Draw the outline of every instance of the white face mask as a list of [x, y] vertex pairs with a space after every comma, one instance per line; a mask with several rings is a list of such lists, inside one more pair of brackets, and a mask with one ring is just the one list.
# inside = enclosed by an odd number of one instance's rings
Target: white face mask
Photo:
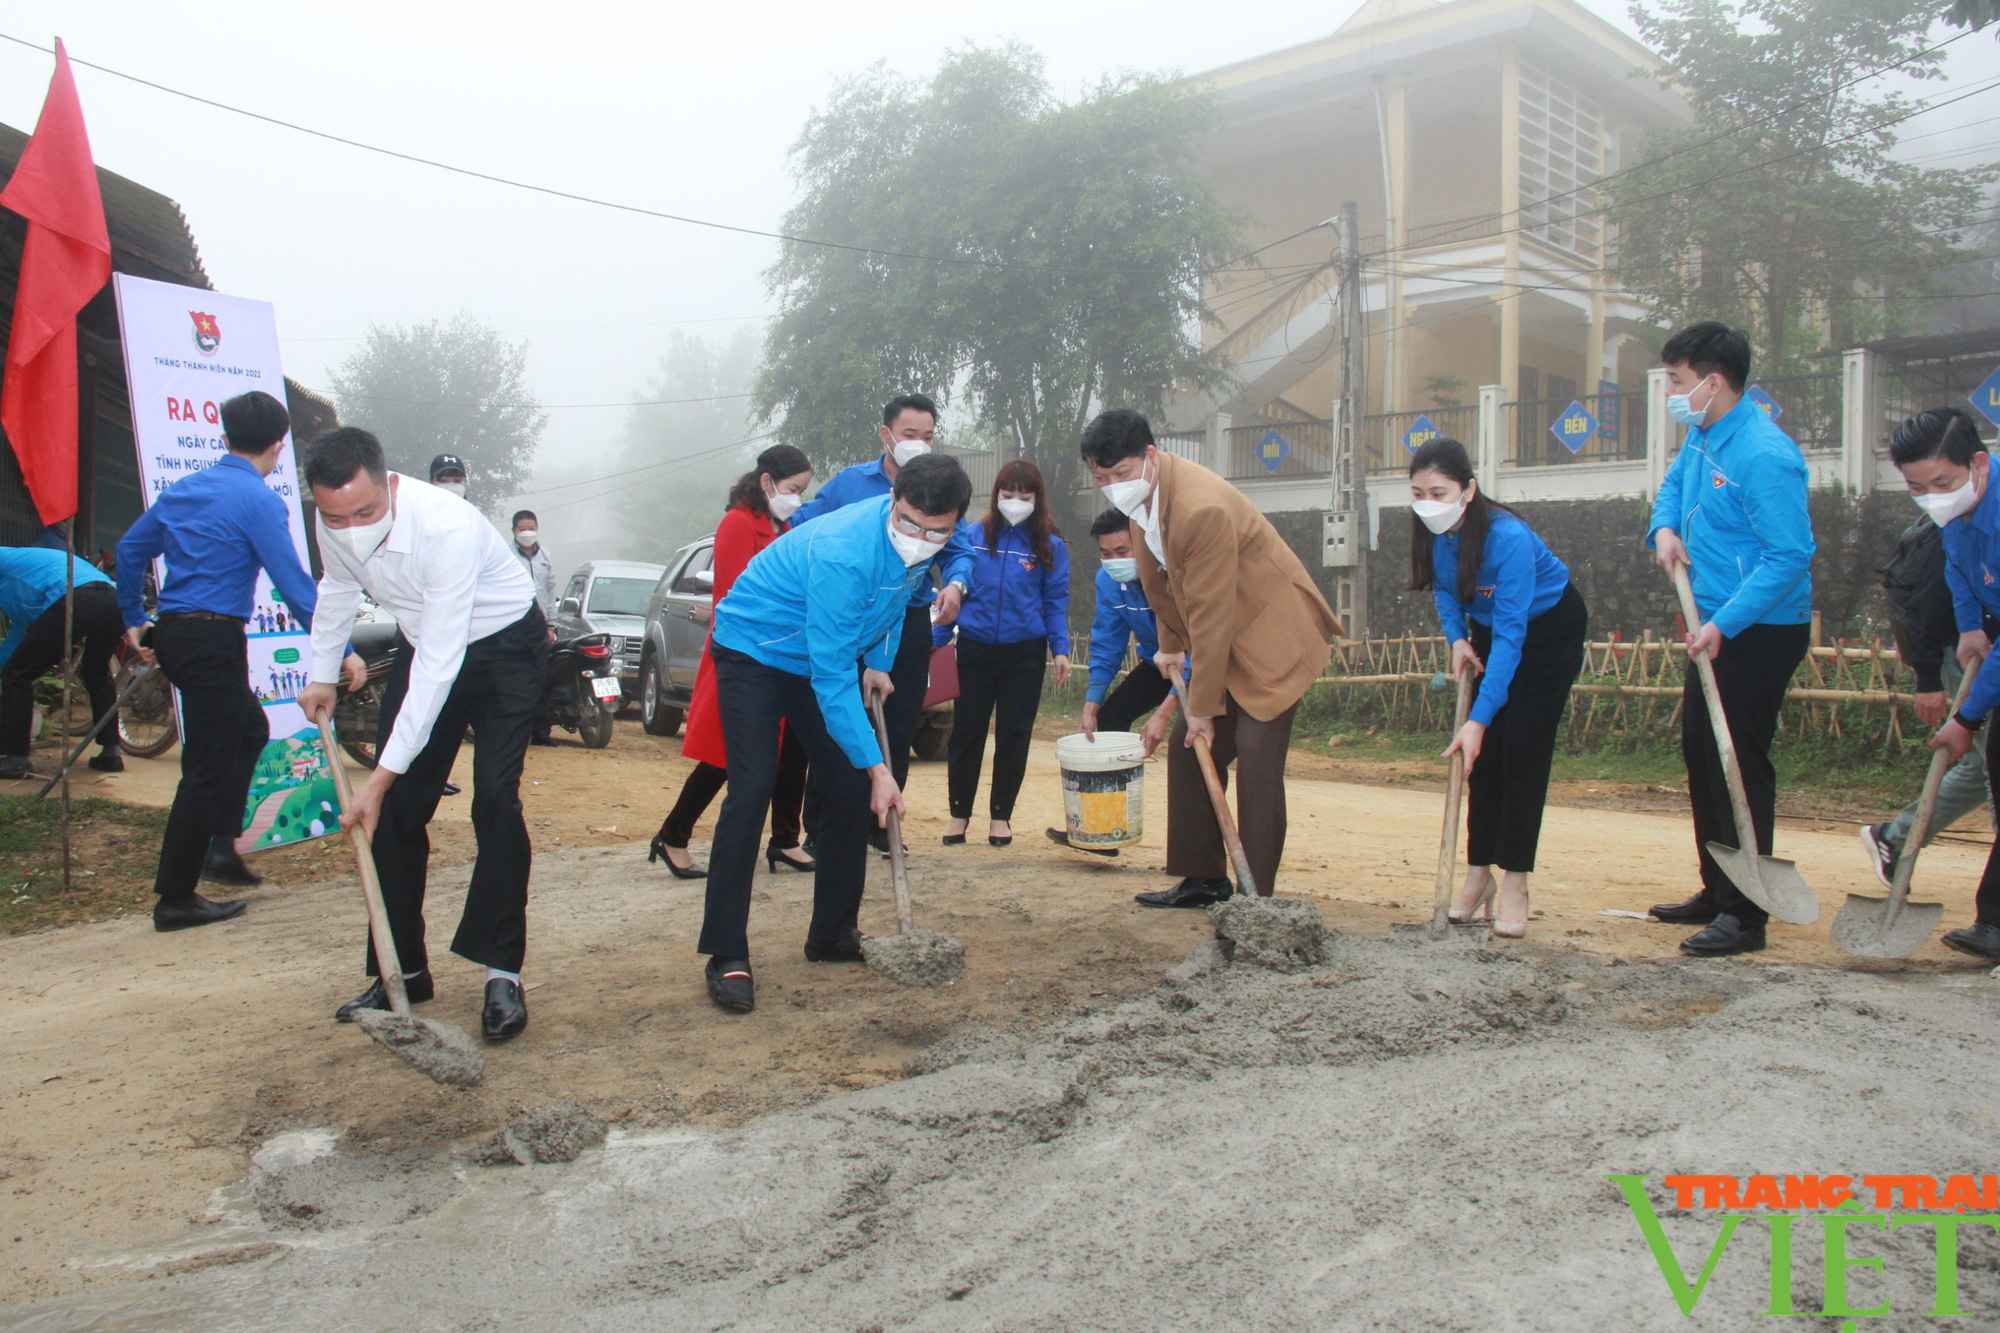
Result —
[[1463, 515], [1469, 503], [1469, 495], [1455, 502], [1447, 502], [1424, 500], [1413, 500], [1412, 510], [1432, 533], [1442, 535], [1455, 526]]
[[894, 522], [893, 511], [886, 528], [892, 545], [907, 567], [912, 567], [934, 556], [942, 548], [918, 536], [912, 536], [901, 531]]
[[515, 539], [518, 546], [523, 550], [532, 551], [538, 544], [539, 534], [537, 529], [523, 529], [515, 532]]
[[372, 523], [352, 525], [338, 529], [327, 527], [326, 531], [358, 560], [364, 562], [374, 554], [389, 534], [394, 520], [393, 506]]
[[803, 502], [803, 496], [799, 494], [777, 491], [767, 493], [766, 498], [767, 505], [774, 519], [780, 522], [787, 521], [799, 508]]
[[1974, 476], [1969, 474], [1964, 485], [1952, 491], [1944, 493], [1929, 493], [1912, 497], [1918, 505], [1926, 511], [1938, 527], [1942, 528], [1955, 519], [1969, 513], [1978, 503]]
[[921, 439], [897, 439], [893, 445], [890, 453], [898, 467], [905, 465], [914, 459], [931, 451], [931, 444]]
[[997, 503], [997, 509], [1008, 525], [1019, 525], [1033, 514], [1035, 507], [1035, 501], [1002, 497]]
[[439, 489], [460, 498], [464, 498], [467, 490], [467, 482], [436, 482], [432, 484]]
[[1099, 488], [1109, 503], [1129, 516], [1136, 516], [1144, 509], [1152, 493], [1156, 478], [1143, 475], [1138, 478], [1113, 482]]

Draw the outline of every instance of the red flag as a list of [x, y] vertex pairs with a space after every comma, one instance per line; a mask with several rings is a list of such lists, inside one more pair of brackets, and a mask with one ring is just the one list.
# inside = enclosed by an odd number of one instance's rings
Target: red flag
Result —
[[0, 198], [0, 204], [28, 220], [0, 399], [0, 426], [10, 441], [39, 514], [50, 525], [77, 513], [78, 397], [76, 315], [110, 278], [110, 244], [96, 175], [79, 102], [65, 51], [58, 39], [55, 70], [36, 129]]

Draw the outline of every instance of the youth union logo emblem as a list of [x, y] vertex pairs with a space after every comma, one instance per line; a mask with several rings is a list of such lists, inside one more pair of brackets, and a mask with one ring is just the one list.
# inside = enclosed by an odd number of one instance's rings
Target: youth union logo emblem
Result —
[[216, 317], [211, 314], [196, 312], [189, 312], [193, 325], [193, 339], [198, 350], [205, 356], [213, 356], [219, 347], [221, 336]]

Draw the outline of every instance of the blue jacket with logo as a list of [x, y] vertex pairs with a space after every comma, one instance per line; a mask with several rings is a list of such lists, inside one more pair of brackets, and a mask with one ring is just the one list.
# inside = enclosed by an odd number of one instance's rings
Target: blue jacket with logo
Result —
[[[1946, 581], [1952, 597], [1957, 627], [1961, 633], [1982, 629], [1985, 616], [2000, 616], [2000, 461], [1989, 457], [1986, 489], [1973, 511], [1945, 525], [1942, 534], [1946, 557]], [[2000, 651], [1988, 655], [1961, 711], [1971, 721], [1981, 721], [2000, 699]]]
[[829, 733], [857, 769], [884, 762], [857, 684], [857, 660], [886, 673], [894, 664], [911, 587], [929, 579], [931, 559], [906, 568], [888, 538], [889, 496], [848, 506], [804, 527], [793, 527], [756, 555], [713, 611], [712, 642], [745, 654], [770, 667], [810, 679]]
[[[1045, 637], [1052, 654], [1066, 655], [1071, 651], [1068, 638], [1069, 562], [1066, 545], [1058, 534], [1050, 533], [1052, 564], [1044, 568], [1036, 559], [1026, 525], [1001, 524], [994, 546], [989, 549], [982, 519], [963, 521], [953, 542], [963, 541], [971, 551], [975, 591], [965, 597], [956, 625], [963, 638], [986, 644], [1012, 644]], [[950, 641], [951, 626], [936, 626], [934, 644]]]
[[1755, 623], [1798, 625], [1810, 620], [1811, 590], [1810, 566], [1815, 547], [1807, 503], [1807, 471], [1799, 448], [1747, 397], [1712, 426], [1691, 428], [1667, 472], [1653, 508], [1646, 541], [1651, 548], [1661, 527], [1676, 532], [1688, 549], [1691, 581], [1698, 610], [1730, 639]]
[[[893, 483], [884, 470], [882, 457], [844, 468], [821, 486], [814, 499], [802, 505], [790, 520], [793, 528], [861, 501], [893, 494]], [[955, 533], [939, 555], [928, 562], [941, 572], [943, 582], [959, 581], [965, 588], [968, 597], [975, 586], [972, 553], [961, 532]], [[927, 577], [913, 586], [908, 605], [928, 607], [935, 599], [933, 580]]]
[[[61, 601], [65, 591], [67, 555], [64, 550], [36, 547], [0, 548], [0, 612], [8, 621], [8, 634], [0, 643], [0, 666], [9, 661], [34, 620]], [[83, 558], [75, 558], [70, 579], [78, 588], [94, 583], [111, 583], [110, 579]]]
[[1460, 541], [1458, 532], [1433, 537], [1433, 597], [1447, 642], [1469, 637], [1466, 627], [1467, 617], [1493, 630], [1477, 697], [1467, 717], [1488, 726], [1505, 703], [1521, 659], [1529, 622], [1557, 604], [1570, 582], [1568, 570], [1524, 520], [1510, 513], [1494, 512], [1482, 549], [1472, 603], [1462, 605], [1456, 593]]
[[1121, 583], [1100, 567], [1095, 576], [1095, 609], [1092, 627], [1087, 702], [1102, 703], [1126, 655], [1129, 640], [1137, 638], [1141, 663], [1147, 670], [1158, 649], [1157, 624], [1140, 582]]

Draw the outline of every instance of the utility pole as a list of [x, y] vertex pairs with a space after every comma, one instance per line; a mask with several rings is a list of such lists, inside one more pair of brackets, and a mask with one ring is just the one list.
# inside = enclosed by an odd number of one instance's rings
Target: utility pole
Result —
[[1324, 566], [1344, 571], [1336, 576], [1336, 608], [1350, 637], [1365, 637], [1367, 622], [1367, 508], [1362, 355], [1365, 335], [1361, 307], [1361, 267], [1356, 204], [1346, 203], [1334, 220], [1339, 246], [1338, 307], [1342, 381], [1333, 424], [1331, 486], [1325, 529]]

